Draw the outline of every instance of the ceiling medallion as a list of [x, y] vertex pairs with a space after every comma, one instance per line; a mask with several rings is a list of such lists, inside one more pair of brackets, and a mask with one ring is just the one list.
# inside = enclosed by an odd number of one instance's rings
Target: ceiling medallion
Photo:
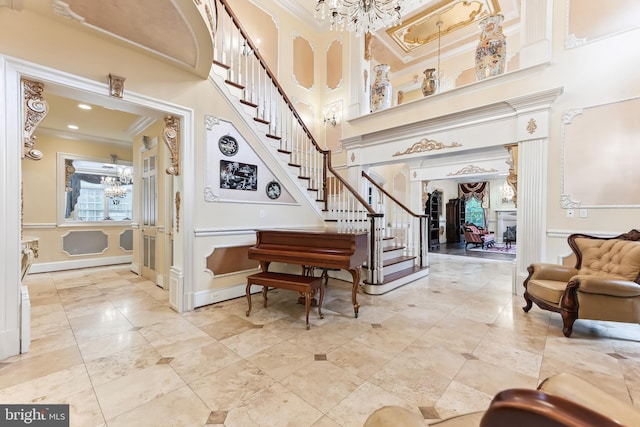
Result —
[[396, 152], [393, 156], [398, 156], [407, 154], [411, 154], [444, 149], [449, 148], [461, 147], [462, 145], [456, 142], [454, 142], [449, 145], [434, 140], [430, 140], [426, 138], [424, 138], [418, 142], [414, 144], [403, 152]]
[[315, 16], [322, 21], [329, 20], [331, 30], [355, 32], [359, 36], [363, 34], [374, 32], [381, 28], [387, 28], [401, 23], [401, 4], [404, 0], [317, 0], [315, 11]]
[[492, 173], [497, 172], [497, 170], [492, 168], [493, 169], [484, 169], [478, 166], [472, 165], [470, 165], [463, 168], [457, 172], [447, 174], [447, 176], [467, 175], [471, 174], [484, 173]]

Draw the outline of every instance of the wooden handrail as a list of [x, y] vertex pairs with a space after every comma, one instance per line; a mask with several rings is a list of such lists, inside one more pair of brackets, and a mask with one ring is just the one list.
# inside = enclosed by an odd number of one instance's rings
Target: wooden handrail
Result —
[[415, 218], [427, 218], [428, 215], [421, 214], [417, 214], [413, 212], [407, 207], [384, 189], [364, 171], [362, 171], [362, 176], [375, 186], [379, 191], [389, 198], [395, 203], [408, 213]]
[[[333, 169], [331, 162], [331, 151], [322, 149], [317, 142], [294, 107], [293, 104], [278, 81], [275, 75], [270, 69], [258, 49], [251, 40], [235, 14], [230, 7], [227, 0], [217, 0], [222, 4], [233, 23], [238, 29], [241, 35], [246, 41], [260, 65], [264, 69], [274, 86], [277, 88], [278, 92], [285, 102], [287, 106], [317, 151], [326, 158], [326, 168], [323, 174], [323, 188], [326, 188], [326, 169], [332, 172], [335, 177], [358, 201], [367, 211], [369, 216], [377, 216], [376, 212], [352, 186]], [[326, 191], [324, 197], [326, 204]]]
[[262, 66], [284, 100], [294, 116], [314, 145], [319, 152], [325, 154], [330, 150], [324, 150], [320, 147], [310, 131], [306, 126], [282, 87], [268, 66], [266, 62], [259, 52], [258, 48], [254, 45], [235, 14], [230, 7], [227, 0], [217, 0], [222, 3], [233, 22], [239, 30], [241, 34], [247, 42], [249, 46], [261, 65]]

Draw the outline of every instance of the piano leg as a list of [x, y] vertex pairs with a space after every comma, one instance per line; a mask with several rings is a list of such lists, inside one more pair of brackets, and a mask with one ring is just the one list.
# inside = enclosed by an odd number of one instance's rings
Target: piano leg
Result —
[[354, 313], [356, 319], [358, 317], [359, 305], [357, 301], [357, 296], [360, 279], [361, 267], [355, 268], [357, 269], [348, 270], [351, 274], [353, 279], [352, 296], [352, 301], [354, 308]]

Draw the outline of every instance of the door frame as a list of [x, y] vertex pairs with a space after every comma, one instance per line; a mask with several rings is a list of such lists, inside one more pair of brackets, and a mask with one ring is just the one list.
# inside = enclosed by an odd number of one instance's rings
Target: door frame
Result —
[[[58, 91], [65, 96], [136, 113], [152, 112], [172, 115], [180, 120], [179, 134], [181, 171], [188, 171], [182, 165], [195, 164], [193, 144], [186, 143], [194, 140], [194, 110], [131, 91], [126, 92], [121, 100], [109, 97], [109, 84], [96, 81], [11, 57], [0, 55], [0, 127], [5, 130], [0, 132], [0, 166], [6, 172], [0, 175], [0, 195], [6, 202], [7, 207], [0, 215], [0, 233], [6, 237], [0, 242], [0, 312], [5, 313], [0, 318], [0, 359], [19, 353], [20, 343], [20, 261], [21, 191], [18, 183], [22, 182], [21, 156], [23, 143], [23, 103], [21, 85], [21, 78], [42, 82], [46, 88]], [[193, 309], [193, 268], [191, 263], [193, 248], [193, 218], [187, 215], [181, 215], [180, 233], [174, 234], [174, 263], [170, 270], [170, 306], [180, 312]], [[195, 200], [194, 182], [195, 172], [172, 177], [174, 190], [181, 192], [182, 212], [192, 212]], [[173, 195], [168, 195], [167, 200], [173, 200]]]

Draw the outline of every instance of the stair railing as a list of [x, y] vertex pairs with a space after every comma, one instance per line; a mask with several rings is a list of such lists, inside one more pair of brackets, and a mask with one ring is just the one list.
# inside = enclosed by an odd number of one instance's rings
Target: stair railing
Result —
[[371, 190], [367, 189], [367, 193], [371, 195], [371, 204], [375, 207], [379, 207], [380, 213], [384, 214], [385, 222], [385, 226], [384, 230], [386, 238], [393, 238], [396, 243], [403, 247], [403, 255], [415, 257], [417, 267], [426, 267], [427, 259], [427, 226], [428, 216], [423, 214], [416, 214], [390, 194], [373, 179], [366, 172], [362, 171], [362, 175], [366, 180]]
[[331, 151], [322, 149], [314, 138], [257, 48], [250, 39], [226, 0], [210, 0], [214, 14], [214, 64], [227, 70], [226, 83], [241, 90], [241, 103], [257, 110], [254, 120], [267, 126], [266, 138], [277, 144], [277, 151], [289, 155], [288, 165], [299, 170], [297, 178], [306, 182], [307, 190], [315, 195], [315, 200], [321, 204], [326, 220], [334, 224], [338, 232], [369, 231], [369, 259], [366, 264], [372, 273], [369, 279], [372, 283], [382, 283], [382, 231], [384, 227], [384, 215], [375, 211], [362, 197], [331, 165]]

